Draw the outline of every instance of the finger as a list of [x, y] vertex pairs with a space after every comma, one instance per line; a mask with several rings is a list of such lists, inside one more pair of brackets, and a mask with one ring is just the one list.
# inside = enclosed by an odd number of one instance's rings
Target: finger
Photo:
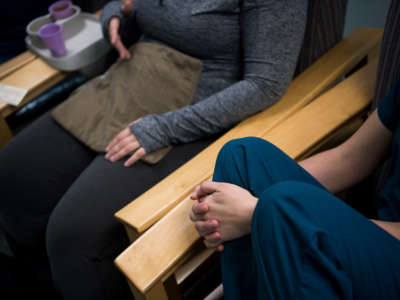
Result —
[[194, 221], [192, 222], [201, 221], [206, 221], [207, 219], [205, 215], [206, 214], [195, 214], [193, 211], [193, 206], [192, 209], [189, 214], [190, 220]]
[[205, 240], [203, 240], [204, 243], [206, 247], [211, 249], [218, 248], [218, 246], [222, 243], [220, 242], [212, 242]]
[[[105, 157], [106, 159], [110, 159], [117, 154], [125, 149], [129, 151], [123, 154], [124, 155], [125, 155], [132, 151], [136, 149], [140, 146], [136, 139], [131, 135], [130, 135], [121, 140], [112, 147], [110, 148]], [[125, 148], [127, 148], [132, 148], [129, 150]]]
[[112, 39], [112, 44], [116, 49], [118, 51], [120, 59], [129, 59], [131, 55], [130, 54], [130, 53], [126, 48], [122, 42], [118, 33], [113, 41]]
[[135, 163], [137, 161], [142, 158], [146, 155], [146, 150], [142, 147], [140, 147], [124, 164], [125, 167], [129, 167]]
[[222, 237], [220, 232], [216, 231], [209, 234], [206, 234], [204, 237], [205, 240], [211, 243], [216, 244], [220, 244], [222, 241]]
[[120, 58], [121, 59], [129, 59], [131, 57], [130, 53], [126, 48], [122, 42], [119, 36], [119, 34], [115, 44], [114, 45], [118, 52], [119, 52]]
[[200, 184], [200, 186], [199, 190], [197, 194], [200, 198], [212, 193], [217, 192], [220, 184], [217, 182], [208, 181], [204, 181], [204, 182]]
[[196, 203], [192, 206], [192, 210], [195, 215], [200, 214], [202, 215], [208, 212], [209, 211], [209, 207], [208, 204], [204, 203]]
[[204, 201], [207, 196], [211, 194], [209, 193], [208, 193], [204, 190], [202, 188], [203, 183], [201, 184], [195, 188], [195, 190], [192, 195], [191, 198], [194, 200], [198, 200], [200, 202]]
[[107, 152], [118, 143], [122, 140], [127, 137], [131, 134], [131, 132], [129, 128], [126, 128], [123, 130], [113, 138], [106, 148], [106, 150]]
[[225, 245], [221, 244], [217, 246], [217, 251], [222, 252], [224, 251], [224, 246]]
[[[196, 221], [195, 223], [195, 227], [198, 232], [201, 236], [204, 236], [209, 235], [216, 232], [218, 228], [218, 222], [215, 220], [209, 220], [205, 221]], [[220, 232], [219, 235], [221, 238]]]
[[190, 217], [191, 221], [195, 222], [200, 221], [206, 221], [205, 215], [198, 214], [194, 214], [192, 210], [191, 210], [189, 214], [189, 219]]
[[114, 162], [118, 160], [132, 152], [140, 147], [140, 145], [135, 139], [131, 138], [126, 138], [130, 140], [130, 142], [124, 146], [117, 152], [110, 156], [112, 157], [108, 158], [110, 159], [110, 161]]
[[200, 186], [196, 186], [196, 187], [195, 189], [190, 197], [192, 200], [196, 200], [199, 199], [198, 193], [200, 188]]
[[126, 48], [122, 42], [119, 33], [120, 19], [116, 17], [115, 17], [110, 20], [110, 21], [109, 29], [110, 41], [112, 45], [116, 48], [119, 53], [121, 59], [129, 59], [130, 57], [130, 53]]

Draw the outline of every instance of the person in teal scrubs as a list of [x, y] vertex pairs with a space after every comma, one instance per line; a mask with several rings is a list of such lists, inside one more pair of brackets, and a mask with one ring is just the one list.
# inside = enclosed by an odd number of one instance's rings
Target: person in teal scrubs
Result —
[[[204, 182], [195, 189], [191, 199], [197, 200], [193, 206], [190, 216], [207, 247], [221, 250], [221, 263], [225, 299], [400, 299], [400, 81], [396, 82], [390, 92], [358, 131], [342, 145], [311, 157], [298, 164], [276, 147], [264, 140], [250, 137], [231, 141], [225, 145], [219, 153], [212, 182]], [[388, 153], [392, 153], [394, 161], [392, 171], [380, 194], [378, 220], [370, 220], [333, 195], [366, 178]]]

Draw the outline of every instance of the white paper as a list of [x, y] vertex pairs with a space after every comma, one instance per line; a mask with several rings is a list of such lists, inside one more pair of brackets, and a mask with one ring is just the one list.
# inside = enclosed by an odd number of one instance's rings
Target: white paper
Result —
[[2, 84], [0, 84], [0, 100], [12, 105], [17, 106], [22, 101], [26, 94], [27, 94], [28, 90], [21, 88], [19, 88]]

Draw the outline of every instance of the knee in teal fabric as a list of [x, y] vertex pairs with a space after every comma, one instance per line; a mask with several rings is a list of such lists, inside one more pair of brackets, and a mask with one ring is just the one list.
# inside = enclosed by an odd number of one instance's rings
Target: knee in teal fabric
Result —
[[[262, 158], [270, 156], [270, 151], [276, 147], [262, 139], [254, 137], [248, 137], [228, 141], [221, 149], [218, 155], [215, 168], [213, 181], [228, 182], [240, 185], [245, 188], [248, 188], [246, 180], [249, 174], [249, 170], [248, 166], [254, 160], [254, 156], [260, 156], [260, 162]], [[239, 178], [231, 178], [236, 175]], [[252, 170], [253, 173], [256, 170]]]
[[333, 201], [340, 201], [321, 188], [306, 183], [291, 181], [284, 181], [273, 185], [264, 191], [261, 196], [253, 216], [252, 231], [252, 247], [257, 266], [258, 298], [268, 297], [280, 299], [321, 299], [322, 295], [326, 299], [352, 299], [352, 291], [351, 282], [343, 270], [342, 261], [338, 259], [340, 251], [332, 237], [320, 223], [318, 219], [326, 216]]
[[[222, 147], [219, 153], [216, 164], [216, 169], [227, 168], [229, 169], [232, 168], [232, 163], [237, 164], [236, 168], [246, 165], [246, 157], [251, 154], [261, 157], [260, 163], [264, 158], [271, 156], [275, 153], [284, 154], [279, 149], [272, 144], [267, 141], [260, 138], [254, 137], [247, 137], [229, 141]], [[251, 158], [252, 156], [248, 157]]]
[[284, 180], [298, 180], [318, 184], [311, 176], [294, 161], [283, 152], [272, 144], [262, 139], [253, 137], [249, 137], [233, 140], [224, 145], [219, 154], [217, 160], [213, 180], [220, 182], [227, 182], [238, 185], [250, 191], [253, 195], [257, 196], [272, 184]]

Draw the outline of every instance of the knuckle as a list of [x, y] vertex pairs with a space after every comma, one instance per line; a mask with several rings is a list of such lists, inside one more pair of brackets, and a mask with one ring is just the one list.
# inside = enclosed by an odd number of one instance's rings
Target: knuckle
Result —
[[198, 204], [194, 204], [192, 208], [192, 211], [196, 214], [198, 214], [199, 210], [198, 207], [199, 205]]
[[195, 221], [195, 227], [197, 231], [200, 231], [201, 230], [200, 227], [198, 220], [196, 223]]
[[119, 154], [121, 157], [127, 154], [127, 152], [128, 152], [126, 148], [124, 148], [120, 150], [119, 153]]

